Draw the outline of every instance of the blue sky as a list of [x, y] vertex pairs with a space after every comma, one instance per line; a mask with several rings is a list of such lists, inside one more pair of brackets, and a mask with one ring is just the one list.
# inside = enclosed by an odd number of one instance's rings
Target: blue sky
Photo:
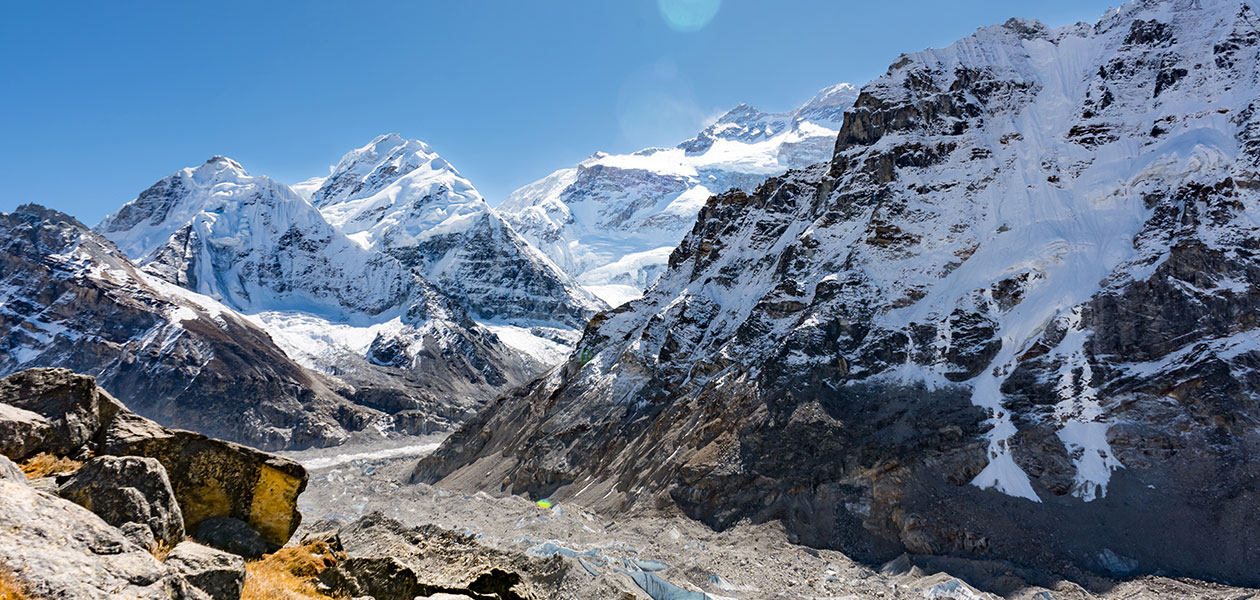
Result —
[[1096, 20], [1111, 3], [1093, 0], [1022, 4], [1005, 1], [655, 0], [326, 2], [322, 1], [184, 2], [120, 1], [8, 3], [0, 28], [0, 212], [31, 201], [64, 210], [91, 225], [164, 175], [219, 153], [235, 158], [252, 172], [290, 183], [323, 173], [345, 152], [389, 131], [424, 140], [456, 166], [495, 205], [512, 190], [598, 151], [625, 152], [651, 145], [673, 145], [693, 135], [707, 120], [744, 101], [765, 110], [786, 110], [804, 102], [819, 89], [842, 80], [860, 84], [883, 73], [899, 53], [946, 45], [980, 27], [1018, 16], [1039, 18], [1051, 25]]

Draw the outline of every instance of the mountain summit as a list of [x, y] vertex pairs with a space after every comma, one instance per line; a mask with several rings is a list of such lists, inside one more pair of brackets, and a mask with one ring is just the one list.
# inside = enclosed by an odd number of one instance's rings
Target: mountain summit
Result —
[[573, 168], [560, 170], [511, 194], [498, 208], [515, 229], [578, 282], [613, 306], [639, 296], [663, 271], [670, 254], [694, 221], [709, 195], [735, 188], [750, 190], [766, 178], [829, 159], [843, 110], [852, 104], [857, 89], [849, 84], [839, 84], [820, 91], [808, 104], [787, 113], [765, 113], [744, 104], [730, 111], [698, 135], [674, 148], [652, 148], [625, 155], [598, 153]]
[[469, 181], [425, 143], [388, 133], [345, 155], [326, 179], [311, 193], [311, 200], [331, 223], [364, 247], [390, 255], [442, 288], [480, 319], [528, 327], [531, 323], [571, 329], [580, 328], [603, 304], [578, 286], [524, 240], [495, 213]]

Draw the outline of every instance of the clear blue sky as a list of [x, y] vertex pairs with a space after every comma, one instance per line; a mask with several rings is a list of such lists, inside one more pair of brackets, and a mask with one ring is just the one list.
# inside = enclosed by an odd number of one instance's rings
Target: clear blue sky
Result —
[[126, 1], [8, 2], [0, 27], [0, 212], [31, 201], [64, 210], [91, 225], [161, 177], [220, 153], [234, 158], [252, 172], [291, 183], [324, 173], [343, 153], [386, 131], [424, 140], [456, 166], [495, 205], [512, 190], [598, 151], [626, 152], [650, 145], [673, 145], [693, 135], [709, 119], [743, 101], [766, 110], [785, 110], [802, 103], [823, 86], [843, 81], [860, 84], [883, 73], [899, 53], [946, 45], [980, 27], [1018, 16], [1039, 18], [1051, 25], [1096, 20], [1112, 2], [1093, 0], [1029, 3], [1003, 1], [673, 0], [681, 9], [717, 5], [712, 17], [664, 14], [657, 0], [427, 1]]

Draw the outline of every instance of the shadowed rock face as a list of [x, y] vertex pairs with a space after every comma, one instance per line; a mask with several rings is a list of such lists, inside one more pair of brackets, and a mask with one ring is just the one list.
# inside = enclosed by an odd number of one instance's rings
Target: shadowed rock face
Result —
[[530, 388], [491, 404], [416, 468], [414, 480], [558, 499], [613, 511], [674, 507], [719, 529], [744, 518], [781, 521], [797, 540], [883, 561], [904, 551], [1008, 559], [1052, 570], [1070, 566], [1114, 574], [1160, 570], [1255, 585], [1259, 515], [1260, 334], [1254, 318], [1259, 305], [1260, 130], [1254, 105], [1260, 51], [1253, 10], [1240, 2], [1205, 0], [1199, 3], [1143, 1], [1109, 13], [1097, 24], [1054, 29], [1020, 19], [984, 29], [948, 48], [905, 56], [863, 90], [840, 130], [832, 162], [769, 180], [753, 193], [733, 192], [711, 197], [658, 283], [643, 299], [595, 317], [569, 362]]
[[181, 574], [191, 585], [206, 593], [213, 600], [239, 600], [246, 576], [245, 561], [239, 556], [217, 550], [191, 542], [181, 542], [167, 555], [164, 564]]

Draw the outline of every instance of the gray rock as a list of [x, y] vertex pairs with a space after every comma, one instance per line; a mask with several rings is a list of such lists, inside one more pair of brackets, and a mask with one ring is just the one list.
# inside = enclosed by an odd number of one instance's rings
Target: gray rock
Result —
[[136, 522], [128, 522], [122, 524], [119, 529], [127, 539], [139, 547], [151, 549], [156, 547], [157, 542], [151, 528], [147, 524]]
[[[76, 374], [66, 369], [38, 368], [19, 372], [0, 380], [0, 402], [25, 411], [24, 413], [12, 413], [15, 418], [25, 421], [24, 425], [13, 422], [12, 427], [29, 431], [28, 435], [39, 435], [44, 437], [26, 451], [32, 453], [46, 451], [59, 456], [74, 455], [93, 438], [100, 425], [99, 415], [100, 391], [92, 377]], [[32, 421], [31, 413], [42, 416], [46, 422]]]
[[27, 479], [25, 475], [17, 465], [3, 455], [0, 455], [0, 481], [10, 481], [16, 483], [27, 484]]
[[185, 541], [176, 546], [167, 556], [165, 563], [185, 578], [190, 584], [203, 591], [214, 600], [239, 600], [243, 588], [246, 572], [244, 559], [239, 556], [196, 543]]
[[347, 558], [320, 574], [320, 580], [337, 592], [351, 596], [369, 595], [380, 600], [406, 600], [443, 593], [503, 600], [518, 600], [535, 597], [555, 597], [554, 588], [547, 588], [561, 579], [568, 566], [558, 555], [543, 559], [484, 546], [473, 536], [460, 534], [431, 525], [408, 527], [379, 513], [372, 513], [342, 527], [337, 534]]
[[7, 481], [0, 481], [0, 564], [9, 568], [34, 598], [112, 599], [123, 598], [142, 600], [200, 599], [206, 596], [188, 585], [182, 576], [170, 571], [145, 550], [128, 541], [120, 531], [89, 511], [69, 501], [39, 492], [27, 486]]
[[0, 454], [15, 460], [22, 460], [39, 452], [48, 439], [52, 436], [52, 427], [48, 420], [36, 413], [6, 404], [0, 404]]
[[27, 484], [31, 487], [41, 492], [56, 496], [60, 487], [60, 485], [55, 477], [40, 477], [33, 479], [28, 479]]
[[194, 537], [199, 542], [218, 549], [248, 558], [256, 558], [279, 549], [278, 545], [269, 542], [243, 521], [230, 517], [211, 517], [201, 521], [197, 527]]
[[139, 523], [147, 526], [157, 541], [168, 545], [178, 543], [184, 536], [183, 517], [165, 469], [157, 459], [132, 456], [101, 456], [87, 462], [60, 487], [59, 495], [91, 510], [109, 523], [118, 526], [128, 523]]

